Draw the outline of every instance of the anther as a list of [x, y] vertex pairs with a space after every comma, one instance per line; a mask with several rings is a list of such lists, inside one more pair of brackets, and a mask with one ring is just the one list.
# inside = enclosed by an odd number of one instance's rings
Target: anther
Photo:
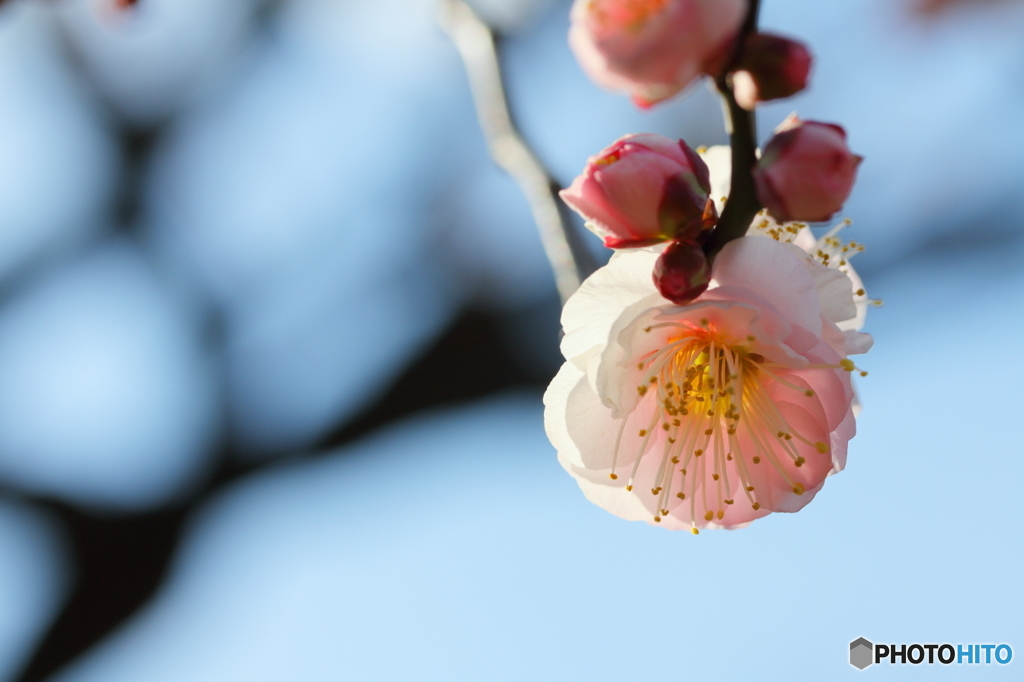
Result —
[[757, 510], [759, 510], [761, 506], [759, 503], [755, 502], [752, 505], [752, 509], [756, 511]]
[[654, 522], [659, 523], [661, 522], [661, 518], [658, 516], [654, 516], [653, 518]]
[[713, 473], [712, 476], [713, 476], [713, 480], [718, 481], [720, 477], [719, 474], [715, 473]]
[[617, 474], [613, 473], [611, 473], [610, 472], [609, 477], [611, 480], [617, 480], [618, 478]]
[[798, 457], [794, 462], [795, 466], [800, 467], [804, 464], [806, 460], [802, 457]]
[[755, 464], [759, 464], [761, 462], [761, 458], [757, 456], [756, 456], [752, 458], [752, 462]]
[[676, 497], [681, 500], [685, 500], [686, 496], [684, 495], [686, 494], [681, 492], [676, 494]]
[[815, 447], [818, 452], [822, 454], [828, 453], [829, 449], [828, 445], [821, 441], [815, 442]]
[[724, 510], [718, 510], [717, 512], [717, 516], [718, 520], [722, 520], [724, 516]]
[[734, 500], [730, 499], [726, 499], [722, 501], [725, 502], [723, 503], [730, 505], [734, 504]]
[[699, 531], [696, 527], [692, 527], [691, 529], [691, 533], [694, 535], [699, 535]]
[[631, 491], [633, 490], [633, 486], [632, 485], [628, 485], [625, 487], [626, 491]]
[[647, 430], [645, 429], [641, 429], [639, 432], [639, 436], [642, 437], [646, 436], [647, 434]]
[[753, 486], [747, 486], [746, 489], [749, 492], [753, 492], [755, 489], [755, 487]]
[[804, 487], [801, 483], [797, 483], [792, 488], [793, 492], [797, 495], [802, 495], [805, 491]]
[[708, 521], [712, 521], [714, 518], [714, 512], [710, 510], [708, 510], [705, 515], [705, 520]]

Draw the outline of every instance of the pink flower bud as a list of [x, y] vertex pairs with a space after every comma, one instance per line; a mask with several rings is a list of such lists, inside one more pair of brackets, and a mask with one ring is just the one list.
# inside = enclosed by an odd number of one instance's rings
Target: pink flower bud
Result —
[[589, 158], [584, 172], [559, 194], [566, 203], [587, 220], [587, 227], [604, 240], [605, 247], [614, 248], [640, 247], [678, 238], [696, 240], [703, 229], [714, 224], [717, 217], [713, 203], [709, 197], [710, 187], [709, 172], [703, 160], [681, 140], [675, 141], [656, 134], [635, 134], [623, 137], [597, 155]]
[[861, 157], [851, 153], [847, 146], [845, 130], [838, 125], [802, 120], [791, 117], [776, 130], [776, 134], [769, 140], [753, 173], [758, 198], [777, 221], [826, 221], [842, 207], [852, 188]]
[[609, 89], [628, 92], [638, 105], [645, 108], [676, 94], [704, 72], [714, 73], [722, 66], [748, 6], [746, 0], [576, 0], [571, 12], [570, 45], [585, 72], [598, 84]]
[[810, 53], [804, 44], [772, 34], [754, 33], [746, 39], [742, 58], [732, 78], [735, 96], [741, 107], [752, 111], [757, 102], [773, 100], [792, 96], [805, 88], [812, 60]]
[[690, 303], [706, 290], [711, 280], [711, 267], [701, 246], [689, 241], [677, 241], [670, 244], [657, 260], [653, 273], [654, 284], [663, 297], [676, 304], [683, 305]]

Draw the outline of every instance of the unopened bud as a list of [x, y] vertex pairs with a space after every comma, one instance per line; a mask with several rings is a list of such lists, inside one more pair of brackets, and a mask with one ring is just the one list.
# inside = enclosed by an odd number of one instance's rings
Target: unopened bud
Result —
[[623, 137], [597, 155], [590, 158], [584, 171], [560, 195], [566, 203], [586, 219], [588, 228], [604, 240], [605, 247], [614, 248], [640, 247], [680, 238], [697, 240], [704, 229], [717, 218], [710, 196], [710, 181], [708, 168], [702, 159], [681, 140], [676, 141], [654, 134], [636, 134]]
[[753, 110], [757, 102], [773, 100], [792, 96], [805, 88], [812, 61], [811, 54], [804, 44], [783, 37], [764, 33], [755, 33], [747, 37], [740, 62], [732, 76], [734, 94], [738, 103], [747, 110]]
[[706, 290], [711, 280], [711, 267], [701, 246], [691, 241], [675, 241], [668, 246], [656, 262], [653, 274], [654, 283], [662, 296], [674, 303], [682, 305], [690, 303]]
[[758, 198], [774, 219], [781, 222], [794, 221], [822, 221], [830, 219], [842, 206], [851, 191], [861, 157], [851, 153], [846, 143], [846, 132], [838, 125], [801, 120], [791, 116], [776, 132], [766, 145], [753, 173]]

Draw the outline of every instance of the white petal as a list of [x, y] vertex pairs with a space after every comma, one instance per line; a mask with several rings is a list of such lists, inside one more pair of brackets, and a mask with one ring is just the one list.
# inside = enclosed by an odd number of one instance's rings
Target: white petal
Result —
[[846, 355], [862, 354], [868, 352], [873, 346], [873, 338], [870, 334], [858, 332], [854, 330], [844, 330], [846, 341]]
[[599, 345], [606, 344], [610, 329], [622, 311], [643, 298], [657, 294], [652, 277], [653, 269], [659, 253], [651, 248], [617, 252], [606, 266], [593, 273], [569, 299], [562, 312], [562, 323], [565, 334], [561, 344], [562, 353], [568, 359], [572, 359]]
[[570, 362], [565, 362], [549, 385], [543, 397], [545, 430], [549, 439], [559, 454], [560, 462], [563, 457], [571, 464], [582, 464], [579, 451], [569, 434], [566, 422], [566, 407], [571, 393], [585, 375]]
[[853, 283], [846, 273], [839, 270], [827, 267], [815, 261], [808, 259], [809, 269], [814, 278], [818, 293], [822, 314], [834, 323], [854, 319], [857, 315], [857, 309], [854, 303], [853, 292]]
[[755, 292], [778, 310], [789, 322], [810, 331], [817, 331], [820, 327], [820, 307], [815, 280], [806, 264], [806, 254], [798, 247], [763, 236], [748, 236], [729, 242], [718, 255], [714, 263], [713, 281], [722, 286], [730, 285]]
[[[854, 302], [856, 310], [856, 315], [852, 318], [839, 323], [838, 326], [843, 330], [854, 330], [858, 331], [863, 328], [866, 317], [868, 305], [868, 298], [864, 293], [858, 294], [854, 294]], [[852, 266], [848, 265], [843, 268], [851, 281], [854, 292], [863, 291], [863, 283], [859, 275]]]
[[809, 227], [803, 226], [791, 242], [801, 248], [809, 254], [814, 252], [817, 245], [817, 241]]
[[624, 483], [614, 486], [602, 482], [607, 479], [606, 473], [599, 473], [575, 466], [566, 468], [575, 479], [587, 499], [598, 506], [614, 515], [626, 520], [633, 521], [643, 520], [649, 522], [652, 517], [651, 511], [647, 509], [636, 495], [626, 491], [623, 487]]
[[723, 198], [728, 196], [731, 186], [731, 148], [726, 145], [716, 145], [705, 150], [701, 156], [708, 166], [710, 174], [711, 193], [720, 214], [724, 207]]
[[[613, 411], [603, 404], [582, 373], [568, 361], [555, 377], [544, 396], [545, 409], [545, 430], [568, 470], [569, 465], [602, 472], [605, 477], [611, 471], [614, 461], [618, 467], [632, 464], [639, 453], [636, 443], [641, 429], [651, 429], [656, 405], [650, 399], [626, 416], [624, 426], [622, 420], [613, 418]], [[615, 457], [616, 445], [619, 445], [619, 456]]]

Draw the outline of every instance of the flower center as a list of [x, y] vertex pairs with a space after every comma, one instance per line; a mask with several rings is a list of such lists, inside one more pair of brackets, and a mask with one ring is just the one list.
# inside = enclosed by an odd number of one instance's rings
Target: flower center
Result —
[[[651, 484], [651, 493], [658, 497], [656, 523], [682, 504], [689, 504], [692, 532], [696, 535], [697, 504], [704, 510], [704, 521], [723, 520], [728, 506], [736, 503], [734, 491], [741, 491], [755, 511], [762, 507], [754, 479], [765, 480], [754, 468], [765, 466], [773, 468], [795, 494], [802, 495], [806, 488], [793, 476], [806, 462], [796, 444], [803, 442], [805, 452], [830, 453], [829, 445], [822, 441], [812, 441], [789, 423], [769, 389], [769, 383], [780, 387], [773, 390], [793, 391], [794, 399], [814, 399], [814, 390], [785, 379], [786, 369], [749, 350], [753, 337], [747, 337], [747, 344], [724, 338], [705, 323], [701, 327], [675, 322], [655, 326], [679, 327], [680, 333], [661, 348], [646, 355], [636, 364], [643, 380], [637, 387], [641, 402], [654, 401], [650, 426], [638, 432], [639, 448], [625, 490], [632, 491], [642, 459], [662, 453]], [[615, 458], [622, 447], [631, 447], [620, 429]], [[847, 369], [845, 365], [827, 365], [829, 369]], [[611, 479], [618, 479], [613, 460]]]

